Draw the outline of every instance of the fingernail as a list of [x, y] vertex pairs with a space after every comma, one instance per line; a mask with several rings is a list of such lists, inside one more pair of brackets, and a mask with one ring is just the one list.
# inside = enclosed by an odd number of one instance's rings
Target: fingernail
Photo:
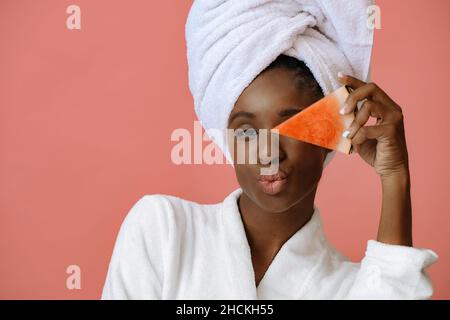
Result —
[[343, 136], [341, 137], [348, 138], [349, 134], [350, 136], [350, 131], [349, 130], [345, 130], [342, 135]]
[[347, 104], [344, 103], [344, 104], [340, 110], [339, 113], [342, 115], [344, 115], [346, 111]]
[[338, 75], [339, 78], [343, 78], [345, 76], [343, 72], [339, 71], [337, 75]]

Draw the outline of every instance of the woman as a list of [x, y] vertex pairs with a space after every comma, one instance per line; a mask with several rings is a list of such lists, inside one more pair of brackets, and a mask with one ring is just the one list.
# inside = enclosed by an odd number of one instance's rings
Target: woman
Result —
[[[218, 119], [226, 119], [226, 128], [243, 135], [247, 144], [262, 129], [270, 129], [312, 104], [336, 87], [335, 77], [339, 83], [353, 88], [342, 113], [354, 112], [359, 101], [365, 101], [345, 135], [351, 139], [355, 152], [375, 170], [380, 178], [383, 193], [381, 217], [377, 240], [369, 240], [365, 256], [360, 263], [352, 263], [333, 248], [324, 235], [319, 210], [314, 201], [323, 169], [333, 155], [330, 150], [285, 137], [280, 136], [278, 154], [267, 163], [239, 163], [231, 157], [240, 187], [227, 196], [222, 203], [204, 205], [167, 195], [151, 195], [142, 197], [131, 210], [121, 227], [108, 272], [102, 299], [357, 299], [361, 298], [402, 299], [423, 299], [432, 296], [432, 285], [424, 270], [438, 258], [432, 250], [412, 248], [410, 184], [408, 158], [401, 108], [373, 83], [368, 84], [342, 72], [331, 75], [329, 66], [342, 63], [321, 63], [316, 59], [317, 51], [312, 50], [310, 55], [300, 52], [301, 45], [313, 46], [325, 39], [306, 27], [303, 32], [316, 39], [292, 39], [297, 54], [280, 46], [264, 53], [271, 61], [266, 67], [264, 58], [255, 63], [256, 55], [246, 62], [259, 65], [252, 70], [244, 68], [243, 76], [236, 76], [232, 69], [237, 60], [221, 60], [225, 67], [215, 65], [214, 70], [198, 69], [200, 60], [210, 64], [218, 55], [196, 54], [203, 49], [188, 36], [189, 61], [191, 86], [196, 104], [196, 111], [206, 130], [212, 132], [210, 124]], [[238, 19], [243, 19], [236, 9], [249, 10], [248, 6], [239, 7], [245, 2], [208, 1], [194, 4], [187, 27], [189, 33], [195, 31], [205, 39], [220, 39], [213, 36], [216, 29], [208, 33], [193, 22], [207, 16], [205, 12], [217, 14], [221, 19], [232, 11]], [[306, 7], [314, 2], [306, 1], [295, 17], [308, 26], [317, 27], [319, 7]], [[277, 177], [283, 179], [285, 183], [276, 185], [261, 181], [260, 169], [271, 164], [278, 164]], [[228, 52], [241, 52], [244, 41], [227, 41], [234, 44]], [[223, 92], [231, 93], [213, 104], [207, 99]], [[357, 72], [364, 68], [348, 63], [343, 69]], [[371, 115], [378, 119], [376, 126], [364, 126]], [[234, 150], [223, 148], [224, 144], [216, 137], [216, 141], [228, 157]], [[264, 16], [275, 11], [265, 7], [260, 13]], [[213, 24], [202, 20], [202, 24], [212, 28]], [[279, 12], [288, 12], [290, 5], [282, 8]], [[233, 90], [240, 94], [233, 101]], [[255, 13], [250, 19], [254, 21], [259, 16]], [[205, 44], [205, 50], [215, 51]], [[261, 1], [271, 6], [271, 1]], [[231, 30], [238, 28], [231, 23]], [[279, 45], [287, 39], [279, 39]]]

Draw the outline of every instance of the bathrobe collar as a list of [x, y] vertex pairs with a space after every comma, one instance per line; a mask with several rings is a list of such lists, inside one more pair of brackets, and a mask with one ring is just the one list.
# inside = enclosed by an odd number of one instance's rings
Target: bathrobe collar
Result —
[[314, 204], [314, 212], [310, 220], [290, 238], [283, 244], [257, 287], [255, 281], [255, 276], [251, 258], [251, 252], [238, 206], [238, 198], [242, 193], [242, 189], [238, 188], [226, 197], [222, 204], [221, 215], [228, 258], [230, 263], [230, 275], [235, 291], [234, 296], [238, 299], [271, 299], [271, 297], [278, 297], [282, 299], [288, 299], [299, 298], [308, 290], [311, 280], [321, 267], [321, 260], [331, 248], [324, 234], [320, 217], [319, 209]]

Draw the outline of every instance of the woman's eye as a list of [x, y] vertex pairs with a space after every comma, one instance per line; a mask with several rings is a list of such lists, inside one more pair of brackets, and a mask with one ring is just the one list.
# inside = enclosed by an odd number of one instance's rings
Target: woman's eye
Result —
[[257, 132], [254, 128], [250, 128], [248, 129], [236, 129], [235, 132], [235, 136], [238, 138], [246, 138], [251, 139], [257, 136], [258, 133]]

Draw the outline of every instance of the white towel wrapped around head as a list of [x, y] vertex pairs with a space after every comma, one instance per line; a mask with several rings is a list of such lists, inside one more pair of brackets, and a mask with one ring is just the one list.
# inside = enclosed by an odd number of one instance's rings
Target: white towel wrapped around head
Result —
[[[281, 54], [291, 56], [305, 62], [326, 95], [341, 86], [337, 79], [337, 73], [341, 71], [365, 81], [369, 80], [369, 70], [373, 38], [373, 29], [368, 27], [368, 7], [374, 4], [372, 0], [195, 0], [189, 13], [186, 25], [186, 36], [189, 73], [189, 86], [194, 99], [195, 111], [199, 120], [211, 139], [219, 146], [229, 162], [233, 162], [227, 144], [226, 130], [229, 115], [241, 93], [257, 76]], [[324, 166], [329, 163], [336, 151], [327, 154]]]

